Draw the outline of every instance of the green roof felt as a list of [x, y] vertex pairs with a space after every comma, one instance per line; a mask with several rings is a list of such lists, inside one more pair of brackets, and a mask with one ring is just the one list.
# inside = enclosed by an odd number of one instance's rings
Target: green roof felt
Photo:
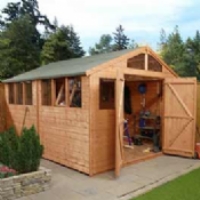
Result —
[[15, 82], [32, 80], [41, 79], [55, 78], [62, 77], [71, 76], [82, 75], [86, 73], [86, 71], [92, 68], [109, 61], [125, 54], [129, 52], [134, 51], [133, 49], [128, 49], [130, 50], [124, 50], [108, 53], [101, 54], [93, 56], [89, 56], [81, 58], [78, 58], [61, 61], [56, 62], [45, 65], [38, 68], [25, 73], [21, 74], [9, 79], [2, 81], [5, 82]]

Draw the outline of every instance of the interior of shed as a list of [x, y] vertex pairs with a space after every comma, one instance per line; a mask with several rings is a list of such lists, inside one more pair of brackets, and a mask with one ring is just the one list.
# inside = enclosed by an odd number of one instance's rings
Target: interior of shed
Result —
[[127, 75], [125, 76], [124, 99], [124, 124], [123, 147], [123, 159], [124, 165], [156, 156], [160, 152], [162, 148], [161, 141], [161, 126], [162, 104], [162, 81], [160, 80], [146, 78], [134, 76]]

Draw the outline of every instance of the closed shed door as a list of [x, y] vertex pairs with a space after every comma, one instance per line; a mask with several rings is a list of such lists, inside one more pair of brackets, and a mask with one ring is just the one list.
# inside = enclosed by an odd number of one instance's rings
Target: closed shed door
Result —
[[174, 79], [166, 79], [164, 83], [164, 110], [163, 136], [163, 152], [168, 154], [179, 155], [183, 156], [190, 157], [194, 156], [195, 135], [196, 125], [196, 89], [197, 84], [195, 78], [178, 78]]

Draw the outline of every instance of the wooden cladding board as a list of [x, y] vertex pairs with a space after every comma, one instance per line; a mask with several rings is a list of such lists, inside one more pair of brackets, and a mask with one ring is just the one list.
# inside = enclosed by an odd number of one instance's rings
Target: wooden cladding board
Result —
[[28, 128], [30, 128], [33, 124], [36, 128], [36, 106], [32, 106], [18, 105], [9, 105], [8, 108], [9, 108], [7, 112], [7, 126], [8, 128], [14, 125], [18, 134], [20, 134], [22, 130], [23, 126], [23, 125]]
[[101, 78], [116, 79], [116, 71], [114, 67], [109, 67], [107, 70], [93, 74], [90, 78], [90, 175], [93, 175], [105, 171], [109, 170], [114, 168], [115, 156], [115, 109], [100, 109], [99, 106], [100, 105], [99, 100], [100, 90], [99, 92], [100, 80]]
[[164, 134], [163, 141], [163, 152], [166, 153], [178, 155], [183, 155], [189, 157], [194, 156], [194, 148], [196, 129], [196, 78], [179, 78], [175, 79], [165, 79], [164, 94], [164, 126], [163, 130]]
[[197, 120], [196, 121], [197, 125], [196, 138], [196, 142], [198, 142], [199, 144], [200, 140], [200, 83], [198, 83], [197, 88]]
[[[57, 107], [47, 106], [39, 106], [39, 134], [40, 132], [42, 142], [45, 148], [43, 157], [79, 171], [89, 174], [89, 79], [86, 77], [81, 77], [82, 91], [82, 108], [72, 108], [64, 106]], [[39, 92], [41, 89], [39, 86]]]
[[[14, 124], [19, 134], [22, 129], [25, 113], [27, 108], [26, 118], [24, 126], [29, 127], [35, 125], [40, 136], [42, 144], [44, 145], [44, 153], [43, 157], [50, 160], [54, 161], [69, 167], [85, 173], [89, 174], [89, 79], [86, 77], [81, 77], [82, 81], [82, 108], [70, 108], [65, 106], [61, 107], [51, 106], [41, 106], [41, 88], [40, 81], [33, 81], [33, 105], [29, 106], [23, 105], [16, 105], [8, 104], [7, 100], [8, 109], [7, 114], [8, 127]], [[8, 101], [8, 89], [6, 86], [6, 98]]]
[[0, 84], [0, 132], [4, 131], [6, 127], [6, 111], [5, 96], [4, 86], [1, 82]]
[[37, 105], [36, 99], [37, 95], [36, 86], [36, 81], [33, 81], [32, 86], [32, 101], [33, 105], [23, 105], [9, 104], [8, 101], [8, 84], [6, 84], [5, 92], [6, 100], [6, 104], [8, 108], [6, 113], [7, 121], [7, 128], [8, 128], [14, 125], [16, 128], [18, 134], [20, 134], [22, 130], [23, 126], [30, 128], [33, 124], [37, 129], [37, 117], [36, 110], [37, 112], [36, 103]]
[[41, 135], [42, 142], [45, 148], [43, 157], [48, 159], [78, 170], [88, 174], [89, 172], [89, 125], [88, 127], [89, 121], [89, 115], [88, 110], [86, 110], [79, 108], [53, 107], [43, 106], [40, 109], [40, 122], [39, 131]]

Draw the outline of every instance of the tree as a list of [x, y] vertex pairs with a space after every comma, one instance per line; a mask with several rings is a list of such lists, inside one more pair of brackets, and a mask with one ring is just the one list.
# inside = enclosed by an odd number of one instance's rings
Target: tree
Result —
[[31, 20], [29, 16], [24, 16], [22, 17], [14, 20], [5, 30], [0, 33], [0, 61], [1, 59], [0, 66], [0, 79], [9, 78], [13, 76], [27, 71], [35, 68], [39, 66], [40, 62], [39, 47], [35, 45], [34, 37], [35, 31], [35, 27], [30, 23], [30, 19]]
[[114, 34], [114, 42], [113, 49], [114, 51], [119, 50], [127, 49], [129, 44], [129, 38], [124, 34], [124, 30], [122, 26], [123, 25], [118, 25], [120, 26], [116, 28], [116, 32], [112, 33]]
[[8, 27], [12, 22], [25, 16], [29, 16], [30, 22], [34, 28], [33, 43], [34, 41], [35, 45], [39, 45], [39, 46], [41, 50], [44, 43], [44, 39], [40, 37], [42, 36], [41, 35], [37, 29], [37, 26], [40, 25], [44, 26], [48, 31], [48, 29], [50, 30], [54, 29], [54, 27], [50, 22], [46, 16], [41, 14], [41, 13], [39, 10], [38, 1], [36, 0], [21, 0], [18, 2], [14, 3], [12, 2], [7, 4], [7, 7], [2, 10], [2, 15], [4, 16], [0, 21], [2, 27]]
[[164, 45], [162, 45], [161, 54], [162, 57], [168, 65], [169, 64], [177, 73], [181, 73], [182, 70], [183, 72], [184, 62], [184, 56], [183, 56], [185, 53], [185, 45], [182, 39], [178, 29], [178, 26], [176, 26], [171, 34], [169, 34], [166, 40]]
[[41, 56], [43, 64], [48, 64], [48, 63], [71, 58], [75, 58], [84, 56], [85, 53], [82, 48], [80, 43], [80, 39], [76, 32], [74, 30], [72, 26], [63, 26], [59, 28], [58, 28], [56, 32], [51, 34], [49, 38], [45, 43], [42, 50]]
[[103, 34], [100, 38], [99, 42], [95, 44], [95, 46], [94, 47], [90, 47], [89, 50], [89, 54], [92, 55], [103, 53], [106, 53], [112, 51], [112, 40], [113, 40], [111, 35], [109, 34]]
[[194, 38], [189, 38], [184, 42], [182, 39], [178, 29], [178, 26], [176, 26], [173, 32], [167, 36], [166, 35], [162, 30], [161, 33], [160, 46], [161, 51], [161, 55], [166, 62], [181, 76], [196, 76], [200, 81], [200, 34], [198, 30]]
[[200, 81], [200, 35], [199, 31], [196, 31], [196, 33], [193, 39], [189, 38], [187, 39], [185, 44], [186, 48], [185, 60], [186, 62], [185, 66], [188, 76], [196, 76]]
[[164, 29], [161, 29], [160, 34], [160, 42], [158, 43], [159, 49], [159, 51], [162, 51], [165, 47], [167, 43], [167, 35]]
[[135, 40], [131, 40], [131, 42], [129, 44], [128, 49], [135, 49], [139, 47], [137, 43], [136, 44]]

